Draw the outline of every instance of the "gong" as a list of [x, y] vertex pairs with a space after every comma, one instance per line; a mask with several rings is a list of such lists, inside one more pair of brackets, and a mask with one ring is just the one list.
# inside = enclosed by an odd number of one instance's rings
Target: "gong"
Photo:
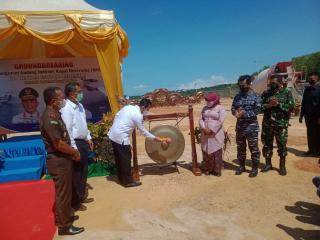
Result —
[[160, 125], [152, 128], [150, 132], [156, 136], [163, 138], [168, 137], [172, 140], [170, 144], [163, 142], [157, 142], [151, 139], [146, 138], [145, 144], [145, 148], [148, 155], [155, 162], [163, 164], [172, 163], [179, 159], [184, 151], [185, 145], [185, 140], [183, 135], [180, 130], [176, 127], [169, 125]]

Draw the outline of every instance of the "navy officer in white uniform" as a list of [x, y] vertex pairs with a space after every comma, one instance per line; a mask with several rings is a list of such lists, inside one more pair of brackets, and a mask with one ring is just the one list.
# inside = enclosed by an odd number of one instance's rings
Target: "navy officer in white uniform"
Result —
[[27, 88], [24, 88], [20, 91], [19, 96], [22, 105], [24, 109], [23, 110], [20, 114], [13, 116], [12, 120], [12, 124], [35, 124], [39, 123], [40, 115], [40, 114], [37, 109], [37, 108], [39, 104], [37, 99], [39, 95], [37, 91], [34, 89], [29, 87], [25, 87]]

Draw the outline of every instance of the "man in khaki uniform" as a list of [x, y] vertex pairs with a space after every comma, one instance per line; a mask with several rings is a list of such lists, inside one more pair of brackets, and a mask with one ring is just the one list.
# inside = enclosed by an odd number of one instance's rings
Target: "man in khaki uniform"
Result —
[[46, 108], [40, 119], [40, 128], [44, 143], [48, 154], [47, 157], [47, 166], [49, 174], [53, 177], [55, 188], [55, 219], [58, 226], [58, 235], [72, 235], [80, 233], [84, 231], [84, 228], [79, 228], [72, 225], [73, 221], [77, 219], [77, 216], [73, 216], [71, 207], [72, 191], [72, 160], [76, 161], [80, 161], [80, 153], [75, 149], [70, 146], [70, 139], [64, 123], [61, 118], [59, 111], [63, 106], [65, 102], [64, 95], [61, 89], [57, 87], [49, 87], [44, 90], [44, 100], [46, 104]]

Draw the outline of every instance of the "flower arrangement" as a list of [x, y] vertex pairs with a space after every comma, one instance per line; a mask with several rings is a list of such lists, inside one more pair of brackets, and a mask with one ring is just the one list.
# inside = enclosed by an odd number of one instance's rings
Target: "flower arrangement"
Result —
[[103, 119], [98, 123], [92, 124], [94, 123], [89, 123], [88, 126], [89, 129], [94, 143], [94, 160], [97, 161], [101, 161], [109, 163], [114, 164], [114, 155], [112, 146], [111, 142], [108, 138], [107, 134], [109, 130], [112, 125], [113, 120], [113, 116], [111, 113], [108, 113], [104, 114]]

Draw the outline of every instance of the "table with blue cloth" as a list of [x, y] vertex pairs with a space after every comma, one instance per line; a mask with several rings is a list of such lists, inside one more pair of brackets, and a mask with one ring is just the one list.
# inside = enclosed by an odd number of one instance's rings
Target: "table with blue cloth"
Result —
[[44, 144], [40, 135], [36, 135], [34, 136], [27, 136], [13, 137], [6, 140], [0, 143], [0, 182], [6, 182], [26, 180], [33, 180], [40, 179], [43, 173], [46, 173], [46, 152]]
[[[13, 137], [0, 142], [0, 182], [9, 182], [25, 180], [39, 180], [43, 174], [47, 174], [46, 161], [46, 154], [45, 146], [40, 135], [35, 135], [33, 136], [27, 136]], [[88, 177], [112, 175], [115, 171], [115, 165], [102, 161], [94, 161], [95, 156], [95, 152], [90, 152], [89, 158], [91, 160], [89, 164]], [[47, 175], [44, 179], [51, 179], [51, 175]]]

